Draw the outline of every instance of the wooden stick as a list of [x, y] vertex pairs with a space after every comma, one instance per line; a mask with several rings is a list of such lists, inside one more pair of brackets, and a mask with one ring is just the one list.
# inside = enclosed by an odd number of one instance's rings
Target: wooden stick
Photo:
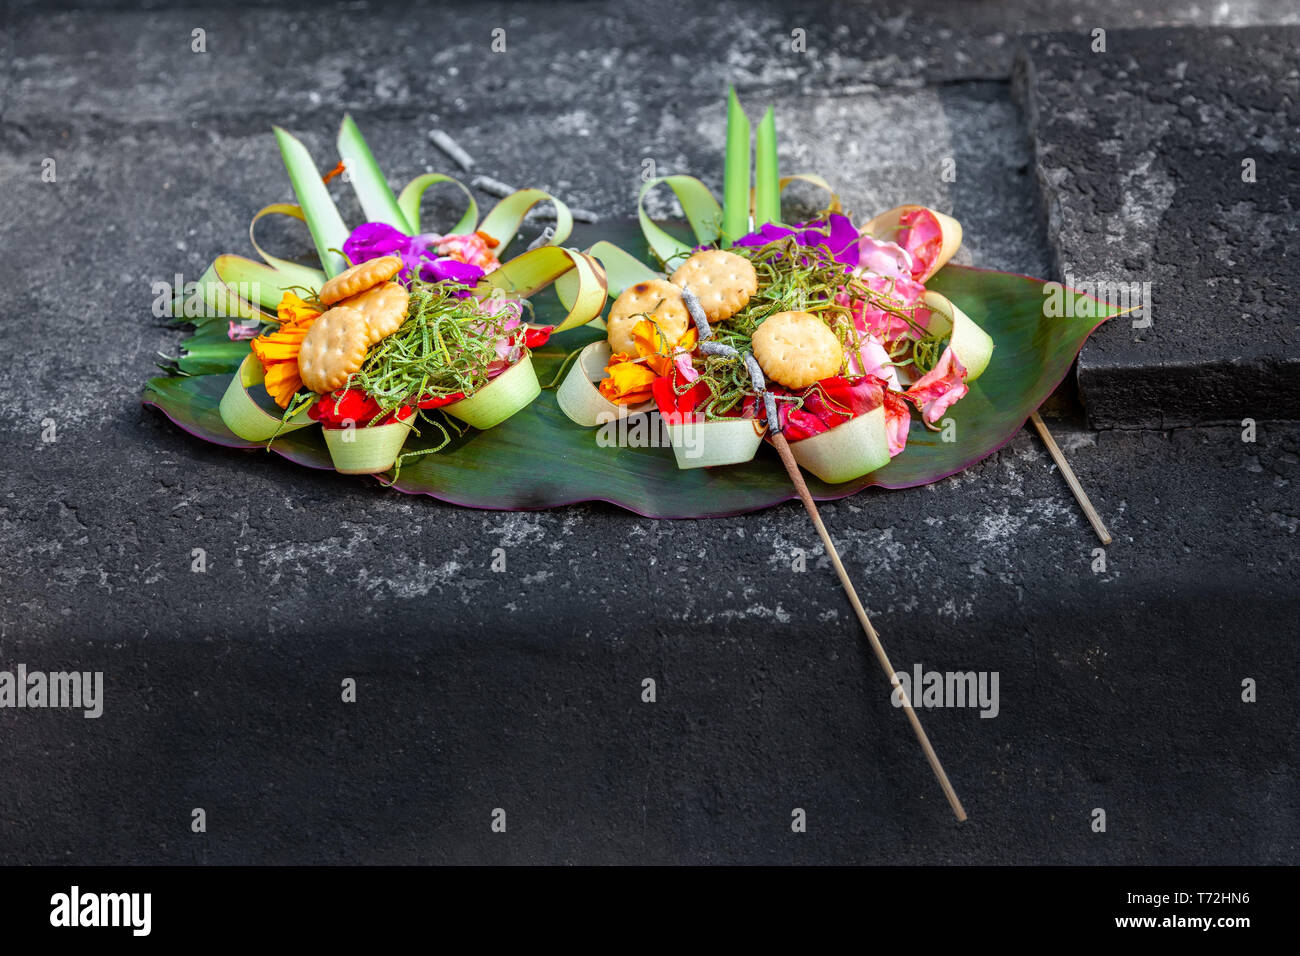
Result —
[[1085, 515], [1103, 545], [1110, 545], [1113, 539], [1056, 442], [1036, 410], [1030, 415], [1030, 419]]
[[782, 433], [771, 433], [771, 438], [788, 472], [798, 494], [818, 533], [843, 587], [877, 658], [902, 702], [902, 706], [929, 763], [958, 821], [963, 823], [967, 818], [966, 813], [940, 762], [922, 726], [906, 691], [902, 686], [877, 634], [870, 621], [827, 531], [787, 442]]

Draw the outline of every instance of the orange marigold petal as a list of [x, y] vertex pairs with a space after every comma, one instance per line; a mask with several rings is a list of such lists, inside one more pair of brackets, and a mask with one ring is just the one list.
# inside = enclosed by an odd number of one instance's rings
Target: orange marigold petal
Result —
[[301, 347], [301, 340], [293, 342], [278, 342], [272, 339], [264, 340], [254, 339], [251, 345], [252, 350], [264, 367], [274, 363], [289, 361], [296, 361]]
[[284, 327], [276, 331], [256, 337], [250, 342], [250, 347], [265, 369], [272, 363], [290, 361], [296, 361], [303, 340], [309, 328], [310, 321], [308, 325]]
[[[658, 327], [648, 319], [642, 319], [633, 327], [632, 336], [634, 347], [639, 357], [651, 359], [657, 356], [669, 357], [677, 350], [682, 349], [689, 352], [694, 350], [698, 341], [698, 331], [691, 325], [684, 333], [674, 341], [669, 341]], [[667, 374], [665, 370], [658, 373]], [[655, 363], [657, 369], [659, 363]]]
[[293, 292], [285, 292], [277, 308], [277, 314], [281, 323], [286, 325], [309, 323], [321, 314], [320, 312], [310, 306]]
[[302, 386], [297, 361], [273, 364], [266, 372], [264, 385], [267, 391], [281, 408], [287, 408], [293, 397]]
[[668, 375], [673, 366], [672, 360], [666, 356], [658, 355], [654, 355], [645, 357], [645, 365], [654, 372], [656, 376], [664, 376]]

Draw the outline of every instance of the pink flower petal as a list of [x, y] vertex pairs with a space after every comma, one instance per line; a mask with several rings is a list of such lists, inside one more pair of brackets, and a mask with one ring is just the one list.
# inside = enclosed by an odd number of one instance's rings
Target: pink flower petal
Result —
[[891, 363], [891, 359], [879, 337], [869, 330], [862, 329], [858, 349], [849, 352], [847, 363], [848, 378], [854, 378], [864, 375], [871, 375], [886, 381], [891, 389], [902, 391], [896, 368]]
[[928, 276], [942, 249], [943, 242], [942, 227], [931, 210], [924, 208], [918, 208], [905, 213], [900, 219], [900, 228], [894, 239], [907, 251], [912, 261], [912, 277], [919, 281]]
[[911, 421], [911, 416], [904, 397], [900, 392], [887, 390], [884, 395], [884, 404], [886, 416], [886, 425], [890, 458], [895, 457], [905, 449]]
[[906, 249], [894, 242], [876, 239], [865, 233], [859, 235], [859, 259], [858, 274], [870, 272], [878, 275], [901, 278], [912, 278], [913, 270], [912, 258]]
[[691, 359], [691, 355], [683, 349], [678, 349], [674, 361], [674, 366], [685, 381], [690, 382], [694, 382], [699, 378], [700, 374], [693, 366]]
[[966, 395], [969, 390], [965, 382], [966, 371], [949, 346], [945, 348], [934, 368], [925, 374], [910, 387], [905, 394], [918, 408], [927, 422], [934, 424], [951, 405]]

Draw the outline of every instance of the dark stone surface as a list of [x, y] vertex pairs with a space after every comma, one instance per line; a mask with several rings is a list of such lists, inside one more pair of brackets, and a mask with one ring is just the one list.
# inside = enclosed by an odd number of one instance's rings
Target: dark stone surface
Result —
[[[1104, 574], [1091, 571], [1096, 544], [1035, 440], [1026, 433], [993, 460], [926, 490], [861, 496], [823, 510], [897, 666], [999, 671], [1001, 712], [994, 720], [963, 709], [922, 714], [973, 819], [955, 827], [804, 517], [792, 505], [754, 516], [699, 522], [646, 521], [602, 507], [546, 514], [483, 514], [379, 492], [369, 485], [193, 443], [147, 412], [139, 415], [132, 459], [109, 455], [101, 469], [112, 491], [87, 481], [85, 463], [32, 458], [5, 476], [4, 664], [105, 670], [105, 716], [93, 721], [66, 712], [0, 711], [6, 774], [0, 804], [5, 862], [611, 861], [1294, 863], [1295, 837], [1295, 497], [1300, 429], [1265, 429], [1251, 446], [1233, 429], [1087, 433], [1058, 422], [1057, 432], [1115, 534]], [[494, 838], [487, 826], [492, 808], [507, 808], [509, 832]], [[208, 834], [188, 832], [191, 807], [208, 811]], [[791, 808], [809, 812], [808, 834], [789, 833]], [[193, 546], [208, 549], [207, 574], [189, 571]], [[1240, 702], [1243, 678], [1259, 681], [1259, 703]], [[340, 703], [340, 681], [358, 680], [358, 703]], [[789, 574], [794, 547], [810, 554], [807, 573]], [[658, 703], [640, 702], [642, 678], [658, 681]], [[506, 548], [507, 574], [489, 571], [493, 547]], [[1093, 808], [1107, 809], [1107, 834], [1089, 831]]]
[[[1034, 212], [1026, 137], [1005, 82], [1018, 29], [1074, 27], [1067, 4], [944, 4], [919, 8], [837, 7], [809, 24], [809, 58], [789, 67], [763, 58], [773, 32], [789, 35], [780, 7], [636, 12], [585, 4], [556, 10], [494, 6], [395, 19], [396, 45], [379, 42], [374, 11], [290, 11], [92, 12], [11, 20], [0, 124], [2, 313], [12, 360], [0, 374], [0, 436], [9, 450], [0, 480], [0, 666], [105, 671], [105, 716], [0, 709], [0, 862], [1294, 862], [1298, 803], [1294, 773], [1297, 478], [1300, 426], [1263, 424], [1253, 445], [1232, 428], [1090, 432], [1070, 413], [1052, 426], [1117, 539], [1094, 574], [1096, 542], [1040, 446], [1027, 432], [976, 468], [923, 490], [862, 494], [823, 511], [897, 666], [1000, 672], [1001, 714], [929, 710], [922, 717], [973, 819], [955, 826], [802, 512], [795, 506], [710, 522], [645, 520], [600, 505], [518, 515], [463, 510], [194, 441], [137, 401], [158, 351], [174, 352], [177, 334], [149, 314], [153, 281], [197, 277], [217, 252], [243, 251], [250, 213], [289, 194], [267, 124], [290, 124], [322, 158], [341, 110], [353, 109], [393, 180], [449, 165], [424, 137], [432, 114], [498, 178], [548, 186], [607, 217], [628, 214], [644, 158], [718, 182], [722, 81], [737, 78], [752, 102], [777, 102], [786, 168], [830, 169], [858, 212], [916, 199], [956, 211], [976, 264], [1042, 275], [1050, 262]], [[500, 22], [524, 38], [496, 70], [486, 59], [487, 32]], [[678, 21], [711, 43], [691, 47], [640, 26]], [[188, 54], [189, 29], [208, 22], [209, 60]], [[315, 50], [316, 60], [285, 56], [284, 35]], [[191, 808], [208, 810], [208, 834], [190, 833]], [[808, 810], [808, 833], [790, 833], [791, 808]], [[489, 832], [494, 807], [508, 810], [508, 834]], [[1245, 677], [1259, 681], [1259, 703], [1240, 702]], [[642, 678], [658, 681], [658, 703], [640, 702]], [[358, 703], [340, 702], [343, 678], [358, 680]], [[1089, 830], [1093, 807], [1108, 811], [1106, 834]], [[57, 159], [58, 182], [40, 181], [43, 157]], [[206, 549], [207, 573], [191, 572], [191, 549]], [[1256, 5], [1254, 17], [1290, 16], [1289, 7]], [[956, 183], [938, 177], [945, 157], [957, 158]], [[507, 573], [490, 571], [493, 548], [506, 550]], [[808, 553], [807, 573], [790, 573], [795, 548]], [[1106, 15], [1121, 24], [1139, 16], [1114, 4]], [[42, 441], [43, 419], [56, 422], [57, 442]]]
[[[1080, 357], [1078, 381], [1090, 421], [1095, 427], [1172, 426], [1219, 420], [1300, 418], [1300, 325], [1294, 311], [1300, 288], [1300, 29], [1272, 28], [1109, 31], [1106, 52], [1092, 52], [1090, 37], [1076, 34], [1043, 35], [1029, 40], [1022, 71], [1038, 180], [1043, 187], [1055, 273], [1087, 282], [1149, 284], [1152, 313], [1144, 319], [1120, 318], [1098, 331]], [[1244, 180], [1243, 160], [1254, 161], [1254, 181]]]
[[[54, 115], [84, 114], [167, 120], [260, 114], [273, 122], [320, 110], [333, 122], [336, 107], [404, 109], [416, 114], [432, 109], [457, 117], [457, 128], [487, 100], [509, 115], [539, 104], [553, 109], [577, 98], [606, 101], [634, 115], [650, 100], [695, 96], [716, 99], [727, 82], [743, 90], [841, 94], [969, 80], [1006, 80], [1022, 33], [1196, 22], [1216, 24], [1300, 22], [1293, 0], [1258, 0], [1209, 8], [1195, 0], [1163, 0], [1149, 9], [1123, 0], [1099, 0], [1083, 11], [1075, 0], [1013, 0], [1003, 3], [971, 3], [964, 0], [891, 0], [864, 2], [658, 0], [643, 4], [477, 2], [469, 13], [449, 5], [378, 2], [265, 4], [249, 0], [176, 9], [164, 0], [78, 4], [67, 14], [53, 13], [65, 5], [34, 0], [12, 0], [15, 63], [9, 79], [21, 99]], [[189, 49], [193, 28], [207, 30], [209, 59], [197, 64]], [[492, 29], [506, 30], [507, 53], [491, 53]], [[95, 83], [68, 83], [68, 71], [93, 71]], [[804, 52], [793, 51], [794, 30], [804, 30]], [[309, 49], [315, 56], [288, 54]]]

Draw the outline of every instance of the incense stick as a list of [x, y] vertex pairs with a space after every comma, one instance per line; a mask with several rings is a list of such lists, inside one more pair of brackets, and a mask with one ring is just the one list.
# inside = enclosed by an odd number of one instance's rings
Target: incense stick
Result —
[[818, 533], [835, 570], [876, 656], [900, 699], [905, 713], [932, 769], [958, 821], [966, 821], [967, 815], [939, 760], [922, 726], [906, 691], [902, 686], [877, 634], [869, 619], [826, 529], [784, 435], [774, 431], [771, 438], [788, 472], [798, 494]]
[[1030, 414], [1030, 419], [1058, 468], [1064, 477], [1075, 498], [1102, 544], [1107, 545], [1111, 544], [1112, 538], [1102, 520], [1050, 432], [1036, 411]]

